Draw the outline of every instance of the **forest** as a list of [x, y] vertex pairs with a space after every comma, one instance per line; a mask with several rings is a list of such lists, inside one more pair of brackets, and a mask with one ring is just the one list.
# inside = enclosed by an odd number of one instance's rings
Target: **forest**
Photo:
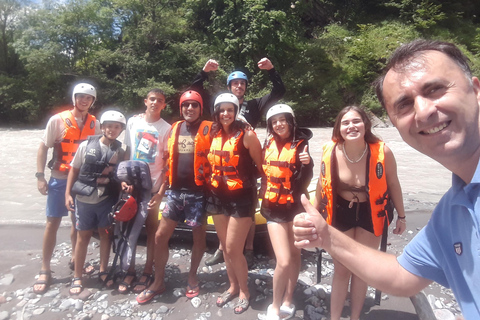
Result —
[[159, 87], [167, 93], [168, 106], [163, 115], [169, 121], [178, 119], [178, 99], [210, 57], [220, 62], [220, 69], [209, 76], [208, 91], [213, 95], [226, 89], [226, 77], [233, 70], [245, 71], [250, 79], [246, 98], [259, 97], [271, 89], [268, 73], [259, 69], [256, 62], [267, 56], [281, 75], [287, 90], [283, 100], [294, 108], [298, 123], [305, 126], [331, 126], [337, 111], [349, 104], [361, 104], [380, 117], [385, 115], [371, 88], [371, 83], [381, 72], [390, 54], [401, 44], [417, 38], [435, 39], [457, 43], [470, 60], [474, 75], [480, 75], [480, 5], [474, 0], [439, 1], [431, 0], [141, 0], [46, 0], [35, 2], [23, 0], [0, 0], [0, 126], [41, 127], [52, 114], [71, 103], [71, 87], [78, 81], [90, 82], [98, 89], [98, 97], [92, 113], [97, 113], [103, 109], [115, 107], [129, 114], [143, 110], [143, 98], [149, 89]]

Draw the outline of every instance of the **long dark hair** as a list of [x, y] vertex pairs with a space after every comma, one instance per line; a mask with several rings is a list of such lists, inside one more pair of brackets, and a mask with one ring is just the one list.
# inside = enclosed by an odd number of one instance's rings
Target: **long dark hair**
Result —
[[[223, 127], [220, 121], [219, 117], [220, 113], [220, 107], [216, 108], [213, 114], [213, 122], [212, 126], [211, 135], [214, 138]], [[239, 130], [244, 130], [247, 126], [247, 124], [242, 121], [238, 120], [234, 120], [232, 124], [230, 126], [230, 130], [233, 134], [234, 133]], [[233, 116], [237, 117], [238, 109], [235, 105], [235, 115]]]
[[332, 134], [332, 140], [335, 142], [343, 143], [344, 141], [343, 137], [342, 137], [340, 132], [341, 122], [342, 119], [345, 114], [351, 111], [357, 112], [361, 117], [365, 127], [365, 133], [364, 138], [367, 143], [376, 143], [382, 140], [372, 133], [371, 128], [372, 128], [372, 124], [367, 114], [363, 108], [356, 106], [345, 106], [339, 113], [336, 118]]
[[[290, 137], [286, 140], [290, 140], [293, 141], [294, 139], [295, 131], [297, 127], [297, 125], [295, 119], [292, 114], [291, 114], [287, 112], [286, 113], [282, 113], [285, 117], [288, 127], [289, 125], [290, 131]], [[267, 122], [267, 127], [268, 133], [272, 135], [276, 142], [282, 141], [279, 135], [273, 130], [272, 117], [270, 117]]]

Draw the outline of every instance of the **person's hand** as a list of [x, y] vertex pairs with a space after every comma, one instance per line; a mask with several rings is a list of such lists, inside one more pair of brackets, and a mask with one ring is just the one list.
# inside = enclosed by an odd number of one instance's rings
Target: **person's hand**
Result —
[[299, 160], [300, 160], [302, 164], [307, 165], [309, 164], [311, 159], [309, 154], [308, 151], [308, 145], [305, 145], [303, 152], [302, 151], [299, 155]]
[[121, 183], [121, 187], [123, 191], [129, 194], [132, 194], [134, 187], [133, 189], [133, 185], [129, 185], [125, 182], [122, 181]]
[[304, 194], [302, 194], [301, 199], [302, 204], [306, 212], [302, 213], [296, 215], [293, 221], [293, 229], [295, 242], [295, 246], [299, 248], [309, 248], [320, 247], [327, 249], [330, 243], [329, 226], [319, 212], [311, 204]]
[[203, 71], [209, 73], [207, 72], [214, 71], [218, 70], [219, 64], [216, 60], [212, 59], [209, 59], [206, 63], [204, 67], [203, 66]]
[[394, 235], [395, 234], [401, 235], [406, 229], [406, 220], [404, 219], [398, 219], [397, 217], [396, 223], [396, 227], [393, 231]]
[[68, 211], [72, 211], [73, 212], [75, 211], [74, 206], [74, 201], [72, 196], [70, 195], [66, 195], [65, 198], [65, 205]]
[[37, 179], [37, 188], [42, 195], [47, 195], [48, 193], [48, 184], [45, 178], [43, 177], [41, 177]]
[[161, 202], [162, 198], [160, 194], [156, 193], [152, 197], [148, 203], [148, 209], [152, 209], [153, 208], [158, 204]]
[[270, 70], [274, 68], [274, 67], [271, 61], [267, 58], [262, 58], [257, 64], [260, 69], [263, 70]]

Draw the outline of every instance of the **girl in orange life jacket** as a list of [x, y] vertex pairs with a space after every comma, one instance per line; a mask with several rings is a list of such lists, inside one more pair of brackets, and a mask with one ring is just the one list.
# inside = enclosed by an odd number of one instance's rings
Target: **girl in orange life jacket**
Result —
[[[324, 144], [320, 176], [318, 183], [314, 205], [328, 215], [327, 222], [357, 241], [372, 248], [378, 248], [386, 217], [385, 212], [385, 194], [392, 198], [398, 215], [394, 234], [401, 234], [406, 228], [402, 194], [396, 168], [396, 162], [392, 152], [382, 141], [371, 132], [371, 122], [363, 109], [355, 106], [348, 106], [341, 110], [336, 119], [332, 135], [332, 142]], [[350, 319], [359, 319], [368, 285], [341, 264], [334, 260], [334, 274], [332, 283], [331, 302], [330, 312], [332, 320], [340, 319], [351, 278], [351, 314]]]
[[299, 198], [303, 192], [308, 195], [307, 188], [313, 175], [313, 162], [308, 152], [308, 140], [312, 137], [312, 133], [309, 129], [297, 127], [292, 108], [284, 104], [278, 104], [271, 107], [266, 114], [268, 134], [263, 150], [263, 169], [265, 174], [262, 178], [262, 184], [261, 195], [263, 199], [261, 210], [262, 215], [267, 219], [267, 227], [277, 261], [273, 279], [273, 303], [267, 308], [267, 320], [280, 319], [280, 313], [283, 319], [294, 317], [295, 307], [292, 302], [301, 264], [301, 257], [300, 250], [294, 246], [294, 241], [292, 225], [294, 216], [304, 210]]
[[256, 170], [261, 171], [261, 145], [253, 130], [245, 130], [245, 124], [237, 119], [239, 107], [238, 99], [231, 93], [219, 94], [215, 101], [212, 130], [212, 143], [208, 157], [211, 168], [210, 190], [211, 195], [207, 197], [206, 213], [212, 215], [219, 240], [222, 245], [230, 286], [216, 301], [217, 306], [221, 307], [238, 295], [238, 299], [233, 311], [238, 315], [248, 309], [250, 296], [247, 285], [248, 273], [247, 263], [243, 253], [243, 246], [253, 219], [257, 202], [256, 181]]

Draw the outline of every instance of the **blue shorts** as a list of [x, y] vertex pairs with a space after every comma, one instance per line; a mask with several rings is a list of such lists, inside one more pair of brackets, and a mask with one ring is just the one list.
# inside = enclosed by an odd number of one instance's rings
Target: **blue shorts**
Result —
[[113, 222], [113, 217], [111, 217], [110, 213], [114, 204], [115, 204], [115, 200], [113, 197], [109, 197], [97, 204], [90, 204], [75, 200], [76, 229], [83, 231], [109, 227]]
[[48, 190], [46, 212], [46, 216], [51, 217], [60, 218], [64, 216], [68, 216], [68, 211], [65, 205], [65, 195], [67, 179], [57, 179], [51, 177], [48, 183]]
[[171, 190], [167, 190], [167, 202], [164, 209], [163, 208], [162, 216], [177, 222], [183, 222], [192, 227], [196, 227], [205, 224], [205, 220], [206, 216], [205, 211], [205, 196], [203, 192], [194, 192]]

